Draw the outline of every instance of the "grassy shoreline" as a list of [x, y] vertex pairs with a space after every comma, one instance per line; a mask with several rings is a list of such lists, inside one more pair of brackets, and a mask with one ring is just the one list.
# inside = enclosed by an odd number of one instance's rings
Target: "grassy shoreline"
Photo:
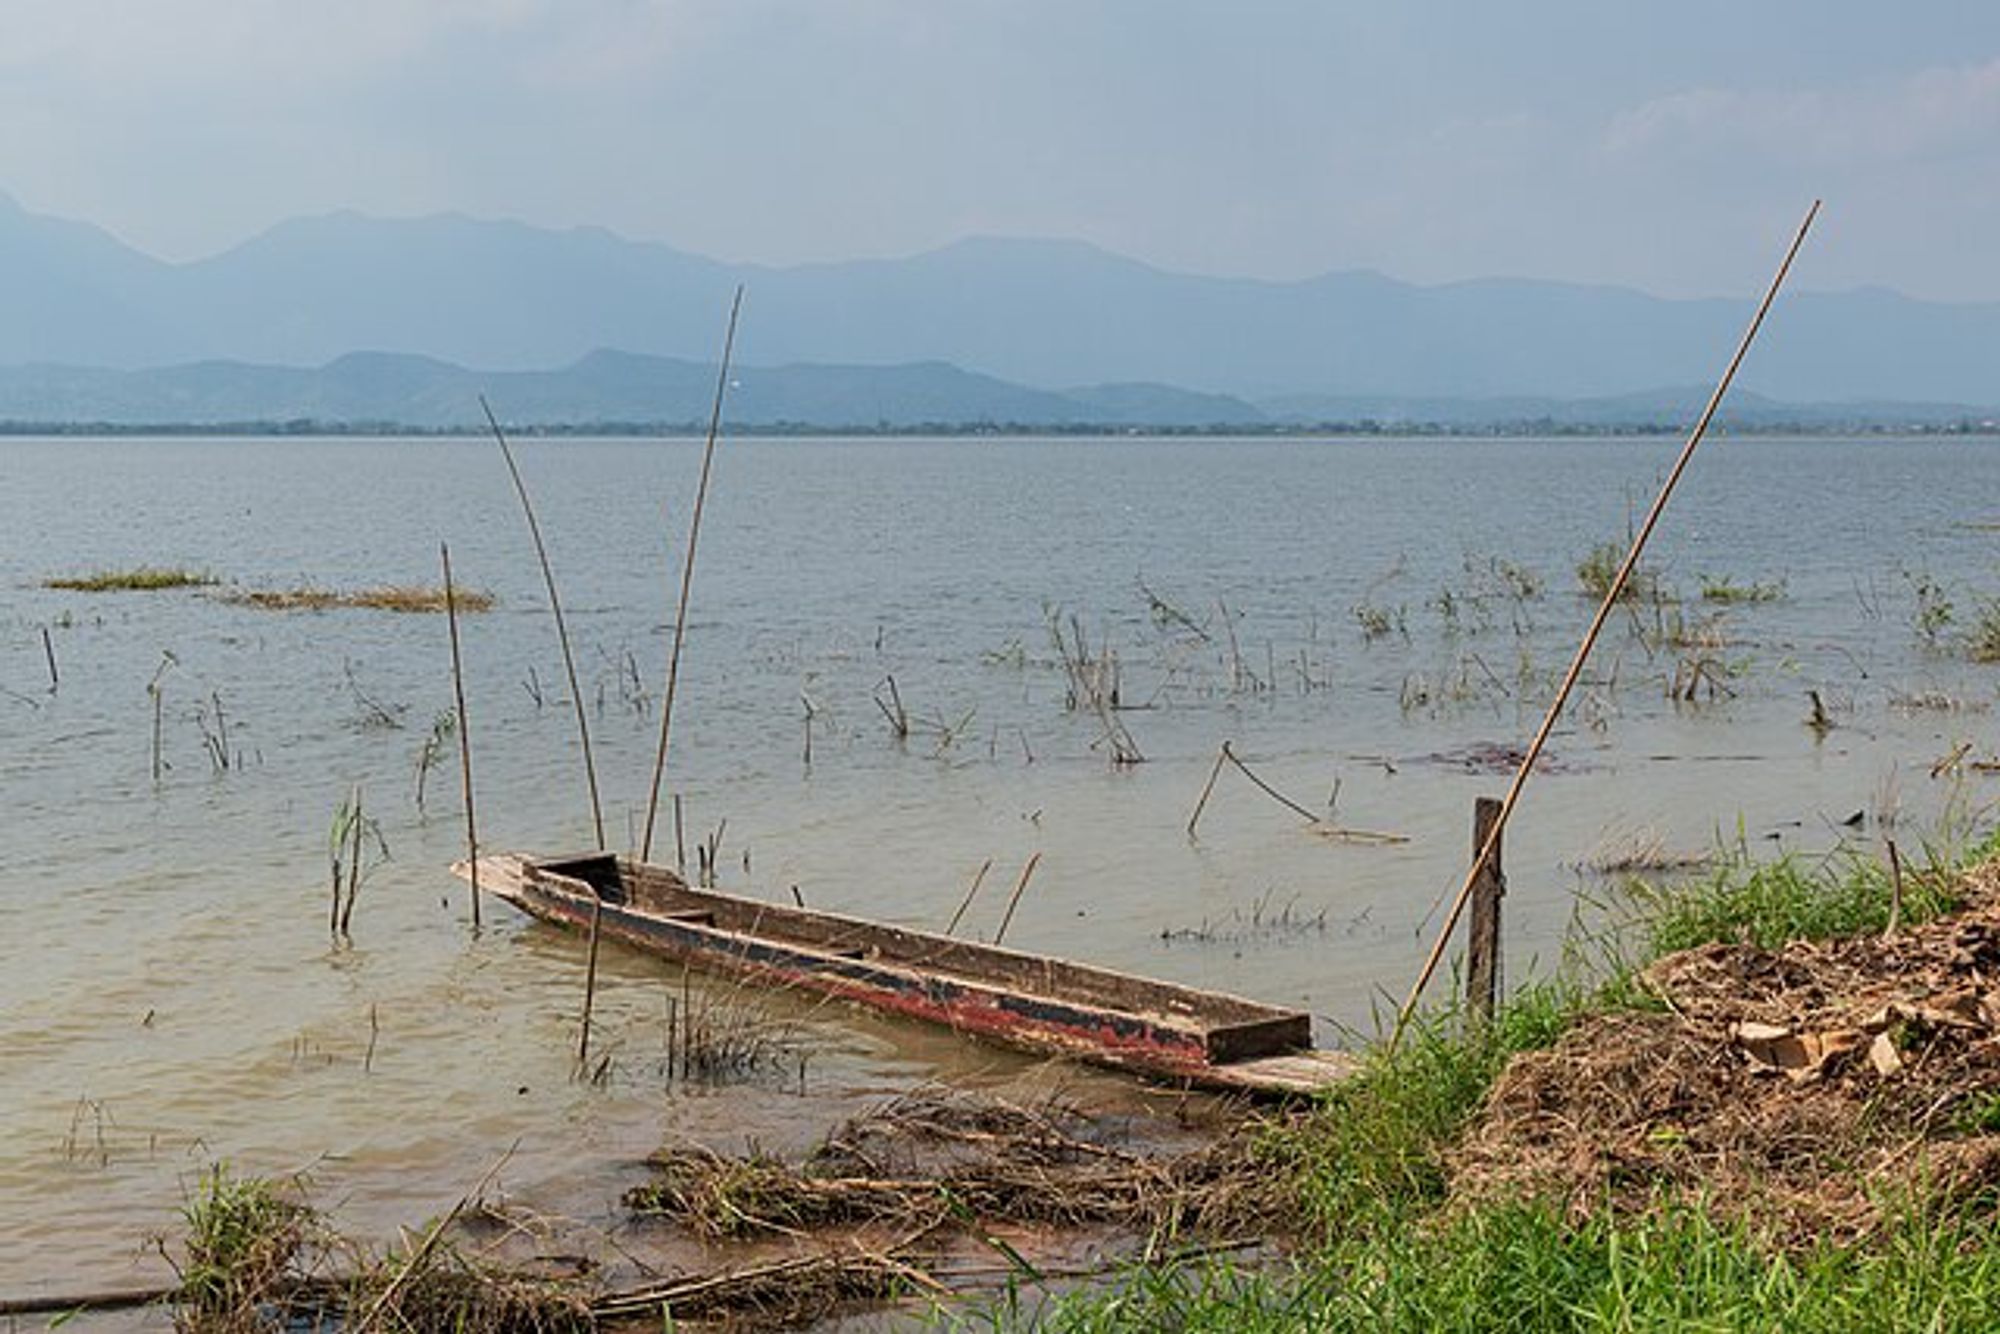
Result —
[[[1710, 948], [1774, 951], [1791, 941], [1850, 942], [1881, 936], [1891, 922], [1891, 873], [1872, 858], [1851, 854], [1819, 861], [1734, 859], [1689, 885], [1639, 891], [1636, 938], [1593, 985], [1560, 978], [1522, 988], [1485, 1029], [1433, 1011], [1391, 1052], [1377, 1045], [1358, 1078], [1335, 1090], [1306, 1118], [1271, 1133], [1270, 1166], [1289, 1177], [1297, 1200], [1297, 1243], [1282, 1266], [1249, 1267], [1226, 1259], [1135, 1267], [1111, 1283], [1030, 1300], [1012, 1292], [996, 1304], [946, 1317], [956, 1329], [1374, 1330], [1622, 1329], [1919, 1330], [1984, 1329], [2000, 1324], [2000, 1189], [1943, 1190], [1914, 1152], [1901, 1182], [1871, 1198], [1873, 1223], [1857, 1237], [1798, 1237], [1777, 1212], [1636, 1180], [1625, 1185], [1645, 1198], [1641, 1207], [1586, 1207], [1528, 1189], [1460, 1197], [1453, 1162], [1514, 1058], [1572, 1041], [1594, 1020], [1629, 1015], [1672, 1017], [1648, 967]], [[1966, 872], [2000, 855], [2000, 840], [1991, 837], [1958, 857], [1938, 858], [1907, 877], [1900, 916], [1904, 928], [1950, 916], [1973, 893]]]

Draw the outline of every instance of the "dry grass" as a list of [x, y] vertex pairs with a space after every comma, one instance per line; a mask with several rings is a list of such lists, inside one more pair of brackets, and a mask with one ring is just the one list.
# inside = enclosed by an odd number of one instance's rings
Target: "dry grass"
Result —
[[1244, 1131], [1188, 1152], [1145, 1154], [1108, 1142], [1100, 1124], [1059, 1103], [1033, 1108], [929, 1090], [905, 1096], [843, 1125], [805, 1163], [791, 1164], [761, 1153], [732, 1158], [698, 1147], [668, 1149], [653, 1156], [654, 1181], [628, 1191], [625, 1202], [637, 1212], [675, 1220], [702, 1237], [784, 1234], [833, 1226], [884, 1224], [926, 1232], [950, 1224], [1113, 1225], [1159, 1239], [1194, 1231], [1212, 1235], [1236, 1228], [1282, 1228], [1293, 1212], [1258, 1161], [1256, 1135]]
[[43, 586], [52, 589], [83, 592], [158, 591], [215, 585], [218, 581], [214, 576], [205, 572], [176, 567], [139, 566], [132, 569], [119, 571], [99, 571], [84, 575], [53, 577], [45, 580]]
[[[274, 611], [318, 611], [348, 608], [372, 609], [407, 614], [446, 612], [447, 606], [444, 588], [425, 585], [387, 585], [347, 591], [308, 586], [279, 590], [240, 590], [229, 593], [224, 599], [234, 604]], [[480, 590], [454, 589], [453, 598], [460, 613], [489, 611], [496, 603], [492, 594]]]
[[1961, 1200], [1993, 1191], [2000, 1177], [2000, 868], [1989, 864], [1958, 885], [1970, 908], [1894, 935], [1872, 934], [1780, 945], [1714, 944], [1665, 956], [1638, 979], [1660, 1010], [1608, 1012], [1579, 1021], [1552, 1049], [1518, 1056], [1496, 1082], [1478, 1122], [1450, 1158], [1451, 1191], [1459, 1205], [1552, 1196], [1576, 1219], [1606, 1209], [1638, 1215], [1668, 1199], [1766, 1227], [1804, 1243], [1820, 1237], [1860, 1238], [1882, 1222], [1884, 1207], [1916, 1182], [1937, 1199]]

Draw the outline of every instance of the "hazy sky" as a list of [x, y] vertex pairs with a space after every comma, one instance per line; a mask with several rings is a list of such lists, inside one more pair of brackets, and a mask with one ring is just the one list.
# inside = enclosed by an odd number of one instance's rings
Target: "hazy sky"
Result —
[[1418, 282], [1503, 274], [1619, 282], [1670, 295], [1745, 294], [1761, 284], [1791, 226], [1816, 194], [1828, 211], [1797, 276], [1805, 287], [1880, 284], [1931, 297], [2000, 300], [2000, 4], [1863, 0], [1545, 0], [1342, 3], [1338, 0], [985, 0], [0, 0], [0, 187], [34, 210], [90, 219], [145, 250], [180, 259], [220, 250], [287, 216], [345, 208], [396, 216], [451, 210], [557, 225], [594, 224], [727, 259], [772, 263], [918, 252], [973, 233], [1077, 237], [1174, 269], [1275, 278], [1370, 267]]

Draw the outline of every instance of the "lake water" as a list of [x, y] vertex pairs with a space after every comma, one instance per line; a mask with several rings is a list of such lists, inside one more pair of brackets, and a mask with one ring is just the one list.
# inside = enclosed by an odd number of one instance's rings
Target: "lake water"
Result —
[[[461, 581], [499, 599], [463, 625], [480, 825], [489, 848], [580, 849], [593, 837], [560, 661], [532, 549], [496, 447], [476, 440], [7, 440], [0, 451], [0, 1295], [121, 1286], [165, 1273], [154, 1251], [204, 1165], [308, 1173], [341, 1224], [377, 1239], [443, 1211], [510, 1146], [501, 1188], [541, 1212], [609, 1222], [641, 1156], [668, 1137], [800, 1144], [854, 1107], [925, 1080], [1012, 1081], [1033, 1062], [837, 1009], [783, 1010], [809, 1058], [803, 1073], [703, 1090], [668, 1083], [659, 1061], [677, 972], [607, 949], [596, 1043], [613, 1061], [601, 1086], [570, 1079], [584, 948], [495, 904], [478, 936], [446, 863], [463, 852], [455, 753], [447, 749], [421, 812], [412, 798], [419, 750], [452, 697], [444, 619], [370, 611], [274, 612], [230, 603], [235, 589], [435, 583], [441, 539]], [[1471, 746], [1524, 744], [1590, 612], [1574, 567], [1644, 510], [1677, 440], [724, 440], [698, 562], [666, 790], [682, 795], [688, 843], [720, 827], [724, 887], [938, 929], [986, 859], [994, 868], [966, 929], [990, 934], [1021, 865], [1041, 853], [1008, 943], [1310, 1008], [1329, 1042], [1406, 988], [1427, 943], [1418, 926], [1467, 860], [1471, 800], [1506, 783], [1457, 761]], [[1996, 668], [1972, 664], [1956, 642], [2000, 583], [2000, 448], [1989, 440], [1715, 440], [1705, 446], [1656, 539], [1651, 561], [1685, 601], [1616, 619], [1507, 839], [1509, 975], [1550, 966], [1579, 897], [1603, 892], [1574, 868], [1607, 843], [1641, 837], [1693, 852], [1740, 838], [1761, 852], [1869, 839], [1888, 810], [1911, 830], [1987, 809], [1998, 785], [1974, 771], [1931, 772], [1961, 741], [1991, 759]], [[613, 844], [637, 839], [699, 441], [573, 441], [519, 443], [575, 637]], [[1123, 721], [1146, 762], [1114, 767], [1093, 712], [1073, 709], [1048, 625], [1055, 614], [1119, 662]], [[328, 939], [327, 840], [335, 809], [357, 784], [391, 854], [361, 887], [350, 947]], [[1409, 836], [1387, 848], [1326, 841], [1236, 775], [1223, 776], [1193, 842], [1182, 827], [1225, 738], [1274, 786], [1347, 825]], [[144, 564], [192, 566], [225, 582], [210, 591], [86, 594], [44, 588], [47, 578]], [[1655, 633], [1676, 616], [1733, 694], [1671, 703], [1667, 687], [1688, 654]], [[1784, 586], [1777, 600], [1720, 607], [1697, 599], [1703, 577]], [[1926, 581], [1955, 612], [1934, 646], [1914, 626]], [[874, 699], [890, 675], [916, 727], [897, 743]], [[1814, 689], [1836, 725], [1822, 737], [1804, 725]], [[150, 774], [155, 678], [166, 771]], [[41, 630], [48, 628], [61, 676], [51, 693]], [[229, 767], [212, 760], [219, 702]]]

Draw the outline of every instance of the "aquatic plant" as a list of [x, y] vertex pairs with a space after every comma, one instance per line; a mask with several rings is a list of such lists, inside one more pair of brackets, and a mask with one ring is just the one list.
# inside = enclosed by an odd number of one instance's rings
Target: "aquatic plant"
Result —
[[157, 591], [213, 585], [219, 581], [208, 572], [179, 567], [159, 567], [142, 565], [131, 569], [99, 571], [84, 575], [54, 577], [44, 580], [43, 586], [52, 589], [82, 592]]
[[1699, 580], [1702, 601], [1728, 604], [1769, 602], [1779, 600], [1786, 596], [1787, 589], [1786, 580], [1739, 582], [1726, 575], [1721, 576], [1702, 575]]
[[[384, 585], [356, 590], [338, 590], [312, 586], [301, 586], [288, 589], [248, 589], [229, 592], [223, 600], [233, 604], [272, 611], [322, 611], [336, 609], [367, 609], [409, 614], [443, 614], [447, 608], [445, 589], [426, 585]], [[490, 610], [497, 601], [491, 593], [477, 590], [455, 589], [453, 594], [459, 612], [482, 612]]]

